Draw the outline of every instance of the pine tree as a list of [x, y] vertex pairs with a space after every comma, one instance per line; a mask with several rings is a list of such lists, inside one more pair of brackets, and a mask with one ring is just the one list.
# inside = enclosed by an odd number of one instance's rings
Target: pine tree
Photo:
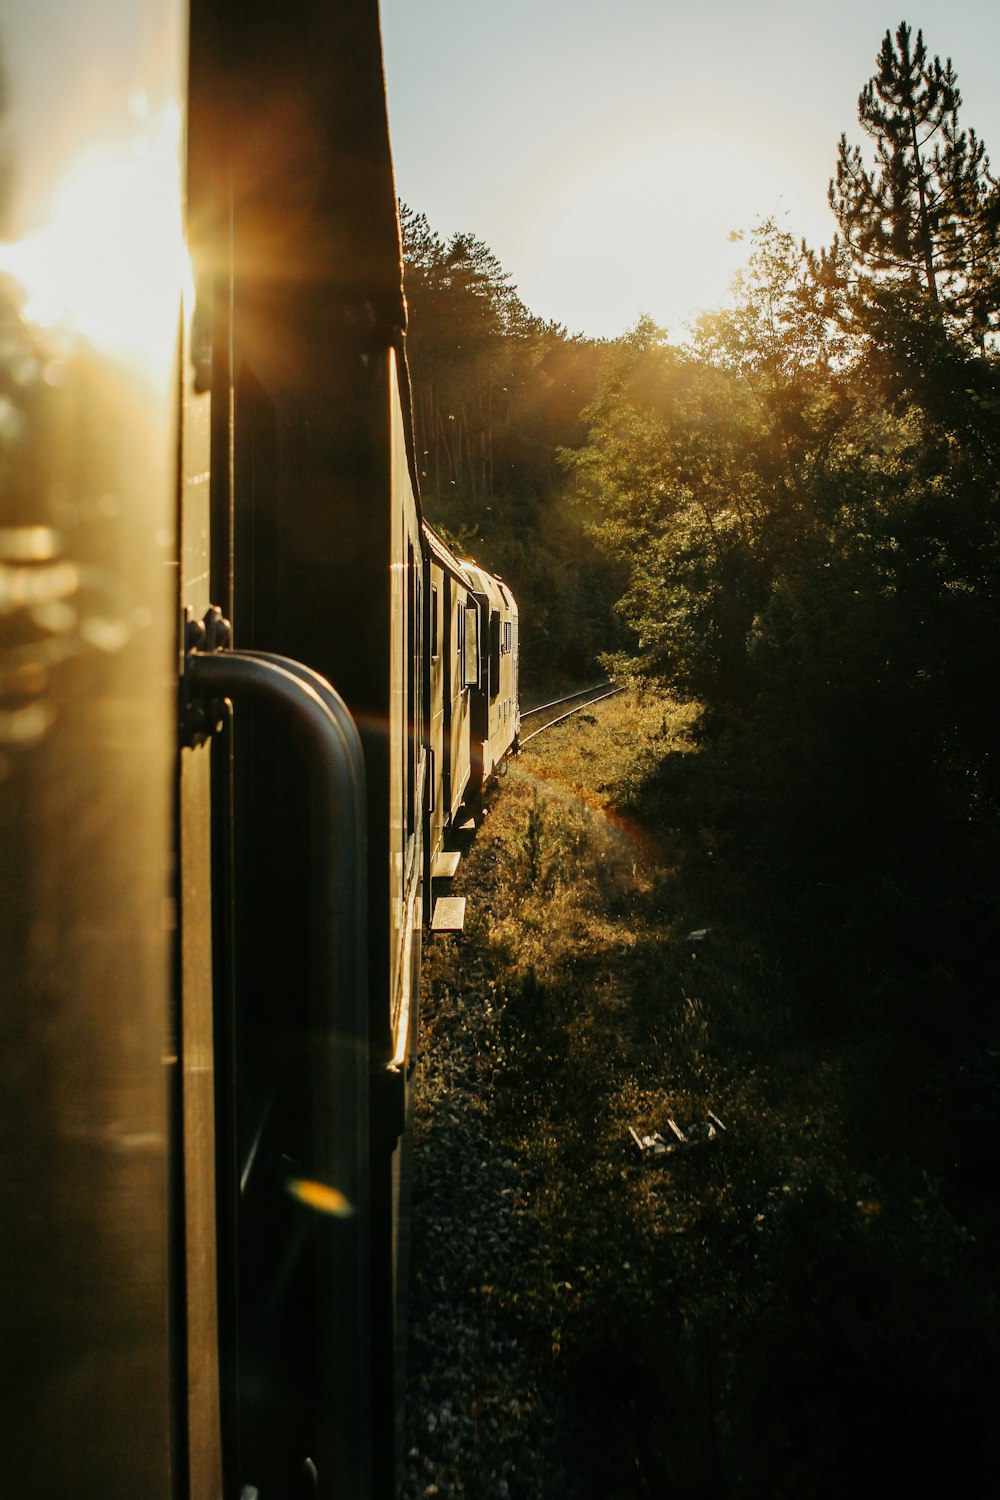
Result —
[[857, 100], [860, 124], [874, 143], [874, 163], [869, 167], [860, 148], [841, 135], [835, 179], [829, 184], [829, 199], [859, 278], [861, 296], [876, 300], [887, 291], [903, 298], [910, 312], [926, 311], [930, 321], [982, 347], [988, 333], [1000, 326], [1000, 193], [981, 140], [959, 127], [960, 92], [951, 60], [930, 59], [920, 30], [913, 41], [911, 29], [902, 21], [893, 38], [887, 30], [877, 58], [877, 71]]

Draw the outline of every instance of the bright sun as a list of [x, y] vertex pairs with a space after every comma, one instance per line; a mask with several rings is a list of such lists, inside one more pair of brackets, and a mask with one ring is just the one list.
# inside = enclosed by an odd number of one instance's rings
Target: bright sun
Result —
[[183, 236], [180, 162], [181, 116], [174, 104], [151, 116], [142, 96], [132, 101], [132, 132], [128, 140], [92, 147], [69, 168], [52, 193], [46, 221], [16, 242], [0, 246], [0, 268], [20, 283], [25, 299], [21, 311], [26, 320], [46, 329], [79, 336], [104, 351], [140, 362], [150, 374], [165, 373], [164, 363], [173, 357], [181, 295], [188, 270]]
[[[567, 296], [596, 311], [587, 317], [588, 332], [599, 320], [601, 332], [612, 336], [634, 323], [639, 313], [646, 312], [678, 339], [697, 312], [726, 303], [733, 276], [746, 260], [747, 244], [733, 242], [730, 235], [769, 215], [806, 237], [827, 236], [826, 224], [815, 224], [815, 213], [787, 177], [750, 156], [734, 154], [731, 146], [677, 141], [632, 145], [607, 154], [604, 160], [581, 165], [546, 209], [523, 290], [537, 280], [554, 281], [557, 247], [569, 240], [579, 248], [573, 266], [562, 265], [560, 279]], [[584, 320], [568, 311], [558, 315], [571, 326], [580, 326]]]

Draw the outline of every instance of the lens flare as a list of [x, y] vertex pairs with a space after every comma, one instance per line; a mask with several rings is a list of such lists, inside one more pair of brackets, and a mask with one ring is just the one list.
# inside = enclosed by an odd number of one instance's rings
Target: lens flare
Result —
[[306, 1179], [289, 1178], [285, 1184], [290, 1195], [306, 1206], [328, 1215], [343, 1218], [352, 1217], [355, 1211], [354, 1207], [342, 1192], [333, 1187], [318, 1181]]
[[53, 191], [46, 221], [16, 242], [0, 246], [0, 270], [12, 277], [22, 291], [21, 314], [26, 321], [54, 334], [74, 335], [106, 353], [140, 362], [150, 373], [167, 373], [174, 356], [182, 296], [189, 274], [182, 220], [181, 111], [173, 102], [153, 116], [133, 108], [130, 138], [91, 146], [69, 167]]

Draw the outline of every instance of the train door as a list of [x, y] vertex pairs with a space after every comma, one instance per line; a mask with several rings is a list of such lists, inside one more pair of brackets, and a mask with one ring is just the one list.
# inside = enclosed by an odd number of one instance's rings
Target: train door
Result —
[[0, 1251], [0, 1345], [4, 1350], [0, 1458], [5, 1495], [169, 1499], [180, 1489], [186, 1424], [173, 1393], [182, 1382], [183, 1312], [167, 1295], [178, 1270], [171, 1248], [169, 1187], [178, 1169], [171, 1126], [180, 1044], [172, 987], [177, 554], [176, 550], [177, 338], [184, 273], [180, 163], [187, 14], [179, 0], [83, 0], [73, 7], [6, 5], [0, 25], [4, 80], [0, 140], [0, 735], [0, 1178], [5, 1196]]
[[308, 313], [285, 258], [308, 251], [309, 216], [299, 196], [318, 161], [308, 115], [308, 75], [294, 46], [277, 58], [276, 16], [267, 8], [249, 6], [235, 32], [225, 3], [199, 0], [192, 7], [190, 217], [196, 300], [185, 396], [182, 597], [193, 651], [189, 673], [216, 674], [217, 698], [234, 700], [222, 711], [206, 691], [194, 705], [208, 720], [189, 737], [181, 777], [183, 1011], [196, 1075], [185, 1082], [185, 1217], [187, 1229], [188, 1379], [191, 1495], [228, 1495], [280, 1500], [369, 1493], [371, 1458], [367, 1342], [367, 1025], [364, 956], [363, 769], [355, 726], [313, 666], [322, 660], [289, 626], [310, 591], [290, 555], [289, 496], [316, 462], [309, 445], [315, 413]]
[[[369, 798], [354, 820], [371, 856], [357, 849], [351, 886], [329, 887], [320, 831], [336, 833], [286, 721], [261, 700], [237, 702], [211, 757], [213, 946], [220, 1418], [224, 1474], [231, 1494], [256, 1491], [262, 1499], [392, 1492], [395, 1461], [393, 1355], [398, 1280], [397, 1141], [404, 1102], [400, 1061], [420, 939], [412, 931], [421, 873], [422, 713], [419, 515], [407, 474], [407, 446], [395, 368], [403, 309], [375, 3], [303, 1], [293, 26], [269, 3], [242, 6], [234, 29], [224, 0], [195, 0], [192, 31], [191, 217], [196, 287], [194, 375], [211, 394], [210, 598], [231, 623], [235, 650], [215, 654], [284, 672], [315, 690], [316, 672], [342, 692], [361, 730]], [[322, 939], [339, 928], [322, 905], [324, 890], [363, 934], [356, 981], [333, 985], [332, 994], [358, 1000], [348, 1022], [324, 1011]], [[204, 327], [210, 359], [198, 352]]]

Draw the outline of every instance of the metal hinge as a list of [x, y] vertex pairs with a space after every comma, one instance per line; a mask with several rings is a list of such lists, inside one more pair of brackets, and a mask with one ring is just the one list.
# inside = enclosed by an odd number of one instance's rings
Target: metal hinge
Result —
[[184, 657], [181, 680], [179, 712], [179, 733], [182, 746], [193, 749], [202, 745], [224, 728], [227, 717], [227, 704], [224, 698], [209, 699], [197, 695], [192, 691], [187, 668], [193, 653], [212, 653], [224, 650], [232, 641], [232, 627], [218, 606], [211, 606], [199, 620], [190, 606], [184, 610], [183, 643]]

